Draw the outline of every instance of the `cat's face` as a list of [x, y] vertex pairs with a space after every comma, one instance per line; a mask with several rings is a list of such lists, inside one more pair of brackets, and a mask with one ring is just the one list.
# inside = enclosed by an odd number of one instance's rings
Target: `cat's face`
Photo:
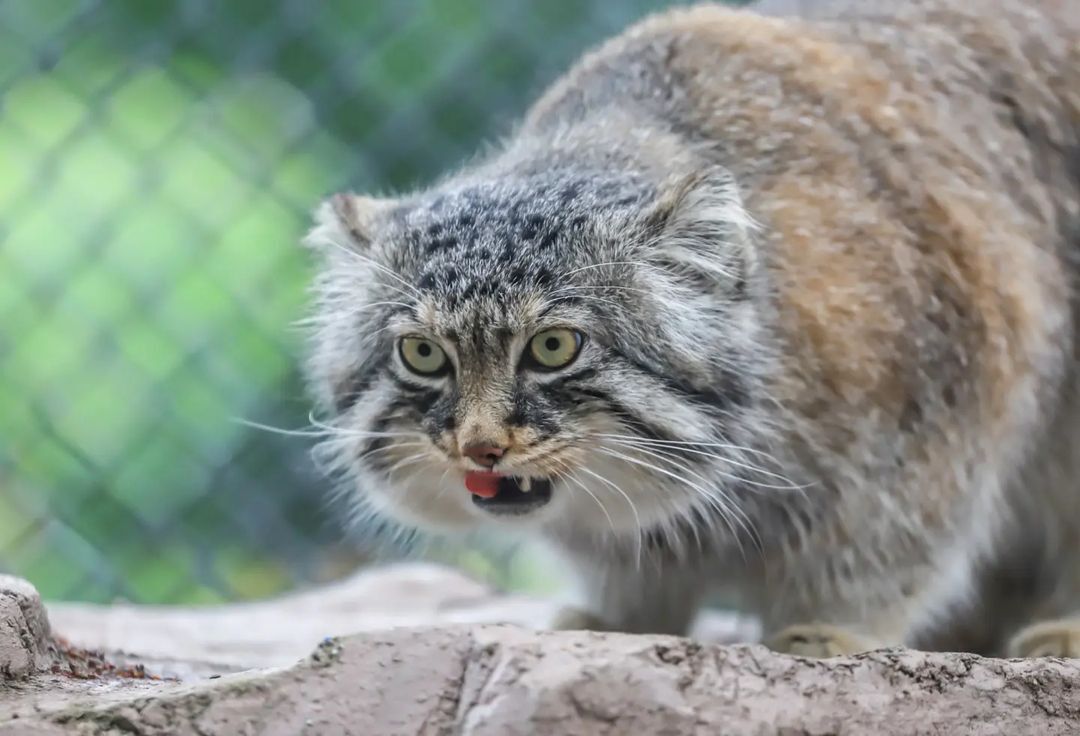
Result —
[[[323, 251], [309, 375], [331, 417], [320, 453], [343, 473], [359, 509], [427, 529], [458, 529], [484, 523], [562, 526], [603, 534], [634, 535], [700, 513], [714, 514], [732, 501], [728, 485], [753, 464], [740, 449], [751, 408], [754, 319], [745, 281], [748, 268], [728, 181], [698, 183], [667, 196], [636, 181], [548, 177], [466, 183], [398, 203], [340, 195], [324, 207], [308, 241]], [[694, 240], [713, 236], [706, 249]]]

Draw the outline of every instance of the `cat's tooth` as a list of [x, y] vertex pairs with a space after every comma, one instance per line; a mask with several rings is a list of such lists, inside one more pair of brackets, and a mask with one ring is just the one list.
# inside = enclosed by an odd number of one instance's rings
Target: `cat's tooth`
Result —
[[519, 486], [522, 492], [527, 493], [531, 491], [531, 477], [522, 477], [519, 481]]

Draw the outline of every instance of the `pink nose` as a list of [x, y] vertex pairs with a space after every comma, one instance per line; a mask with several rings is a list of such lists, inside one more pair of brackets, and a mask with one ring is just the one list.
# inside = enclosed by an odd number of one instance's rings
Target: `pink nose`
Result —
[[488, 467], [492, 467], [506, 452], [507, 448], [484, 444], [471, 444], [462, 449], [463, 454], [481, 465]]

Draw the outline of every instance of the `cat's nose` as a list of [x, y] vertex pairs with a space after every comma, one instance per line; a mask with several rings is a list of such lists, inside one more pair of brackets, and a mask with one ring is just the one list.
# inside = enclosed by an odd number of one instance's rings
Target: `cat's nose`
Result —
[[476, 443], [465, 446], [462, 450], [463, 454], [479, 464], [488, 467], [492, 467], [505, 453], [507, 448], [483, 443]]

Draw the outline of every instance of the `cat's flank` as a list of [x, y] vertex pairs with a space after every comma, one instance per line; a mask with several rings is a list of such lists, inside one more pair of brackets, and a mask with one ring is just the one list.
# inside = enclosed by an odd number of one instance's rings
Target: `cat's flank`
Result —
[[586, 594], [581, 609], [560, 622], [637, 632], [686, 632], [706, 594], [725, 587], [762, 621], [767, 643], [779, 650], [821, 655], [904, 643], [1010, 654], [1079, 654], [1080, 590], [1080, 412], [1076, 285], [1080, 248], [1080, 8], [1052, 0], [871, 0], [816, 8], [814, 19], [706, 5], [651, 16], [589, 54], [544, 93], [512, 134], [483, 158], [426, 189], [394, 199], [341, 194], [323, 204], [307, 241], [319, 256], [309, 373], [329, 430], [320, 452], [344, 477], [356, 512], [435, 532], [491, 527], [543, 537], [561, 551]]

